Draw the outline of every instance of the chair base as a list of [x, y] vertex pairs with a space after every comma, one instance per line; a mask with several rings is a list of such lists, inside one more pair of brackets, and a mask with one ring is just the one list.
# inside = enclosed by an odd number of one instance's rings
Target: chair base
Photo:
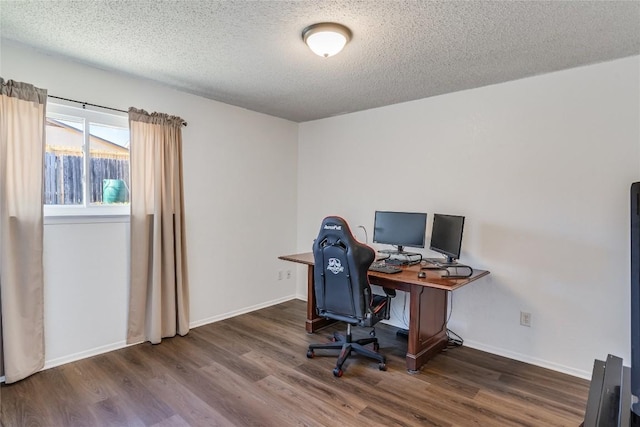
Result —
[[[308, 348], [307, 357], [312, 359], [315, 355], [314, 350], [318, 349], [341, 350], [335, 367], [332, 373], [337, 377], [341, 377], [343, 373], [342, 366], [353, 352], [378, 361], [380, 370], [386, 370], [386, 360], [385, 356], [377, 352], [379, 345], [376, 337], [359, 339], [354, 341], [352, 339], [350, 325], [348, 325], [348, 329], [346, 337], [338, 333], [334, 333], [334, 341], [327, 343], [318, 343], [310, 344]], [[374, 351], [364, 346], [373, 343]]]

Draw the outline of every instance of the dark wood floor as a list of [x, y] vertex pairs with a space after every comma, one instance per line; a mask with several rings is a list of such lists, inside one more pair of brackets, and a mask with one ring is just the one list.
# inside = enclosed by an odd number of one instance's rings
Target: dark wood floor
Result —
[[[293, 426], [577, 426], [582, 421], [588, 390], [587, 381], [464, 347], [451, 349], [436, 356], [416, 375], [409, 375], [405, 368], [406, 341], [395, 336], [395, 329], [384, 325], [376, 327], [382, 351], [388, 356], [388, 372], [379, 371], [376, 362], [356, 357], [347, 362], [342, 379], [332, 376], [335, 356], [306, 359], [306, 347], [309, 342], [320, 341], [337, 329], [332, 327], [312, 336], [304, 332], [305, 302], [296, 300], [194, 329], [185, 337], [166, 339], [159, 345], [141, 344], [44, 371], [18, 383], [1, 387], [2, 420], [5, 427], [24, 426]], [[354, 328], [354, 335], [367, 334], [366, 330]]]

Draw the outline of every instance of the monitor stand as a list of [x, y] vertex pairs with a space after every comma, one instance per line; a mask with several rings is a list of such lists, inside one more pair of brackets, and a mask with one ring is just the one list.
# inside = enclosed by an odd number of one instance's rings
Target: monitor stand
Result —
[[388, 258], [385, 259], [385, 263], [393, 265], [410, 265], [418, 262], [422, 259], [422, 255], [418, 253], [412, 252], [405, 252], [400, 245], [397, 250], [381, 250], [377, 252], [387, 254]]
[[427, 263], [436, 265], [444, 267], [449, 266], [454, 266], [458, 265], [458, 262], [452, 259], [447, 257], [448, 258], [424, 258], [424, 259]]
[[378, 250], [379, 254], [380, 253], [392, 255], [416, 256], [421, 254], [413, 252], [407, 252], [402, 249], [404, 248], [400, 246], [398, 249], [388, 249]]

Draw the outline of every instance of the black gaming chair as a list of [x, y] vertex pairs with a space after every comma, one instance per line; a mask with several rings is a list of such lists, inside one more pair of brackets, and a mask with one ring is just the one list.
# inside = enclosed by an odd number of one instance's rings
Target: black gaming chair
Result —
[[[343, 373], [342, 366], [352, 352], [377, 360], [380, 370], [386, 370], [386, 357], [378, 353], [379, 346], [374, 330], [370, 331], [373, 337], [352, 341], [351, 326], [373, 327], [379, 320], [389, 319], [390, 299], [395, 291], [385, 289], [386, 296], [372, 294], [368, 278], [368, 269], [376, 257], [372, 248], [357, 241], [352, 234], [346, 221], [341, 217], [331, 216], [323, 220], [318, 236], [313, 245], [313, 251], [315, 263], [314, 276], [314, 289], [318, 315], [327, 318], [346, 322], [348, 326], [346, 337], [334, 333], [334, 341], [323, 344], [310, 344], [306, 357], [313, 358], [315, 349], [341, 349], [333, 374], [337, 377], [341, 377]], [[373, 343], [373, 351], [363, 346]]]

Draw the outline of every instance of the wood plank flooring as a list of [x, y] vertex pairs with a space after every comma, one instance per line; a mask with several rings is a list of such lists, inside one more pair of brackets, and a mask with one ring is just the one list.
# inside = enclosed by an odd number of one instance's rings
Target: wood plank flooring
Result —
[[[406, 341], [395, 336], [395, 328], [379, 324], [376, 329], [382, 351], [387, 357], [388, 372], [379, 371], [376, 362], [356, 356], [347, 361], [343, 378], [335, 378], [332, 374], [336, 356], [322, 357], [318, 350], [314, 359], [306, 359], [307, 343], [321, 341], [344, 326], [329, 327], [317, 334], [309, 335], [304, 330], [305, 302], [294, 300], [251, 313], [194, 329], [185, 337], [166, 339], [159, 345], [141, 344], [47, 370], [15, 384], [2, 386], [2, 421], [5, 427], [24, 426], [68, 427], [77, 426], [154, 426], [161, 427], [208, 426], [549, 426], [578, 426], [582, 420], [588, 392], [588, 381], [464, 347], [446, 350], [426, 364], [418, 375], [408, 375], [405, 364]], [[366, 336], [368, 329], [354, 328], [354, 337]]]

